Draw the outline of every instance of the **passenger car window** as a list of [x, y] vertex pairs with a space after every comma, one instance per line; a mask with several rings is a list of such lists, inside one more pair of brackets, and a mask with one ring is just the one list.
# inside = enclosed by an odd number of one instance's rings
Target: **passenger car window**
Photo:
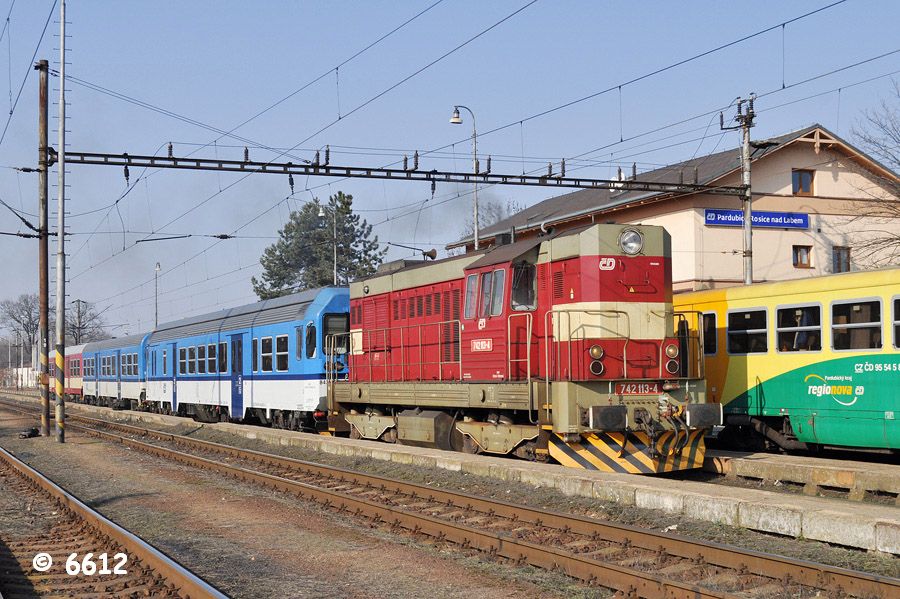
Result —
[[882, 347], [881, 328], [881, 304], [877, 299], [868, 301], [852, 301], [832, 304], [831, 310], [832, 324], [832, 347], [836, 350], [876, 349]]
[[[228, 363], [227, 357], [228, 355], [227, 344], [228, 343], [224, 342], [219, 343], [218, 356], [218, 370], [220, 373], [224, 373], [228, 371], [227, 367]], [[240, 366], [242, 371], [242, 364]]]
[[717, 353], [717, 318], [715, 313], [702, 313], [704, 353], [706, 355], [713, 355]]
[[206, 374], [206, 368], [207, 364], [206, 359], [206, 346], [202, 345], [198, 347], [198, 373], [202, 374]]
[[306, 350], [305, 356], [310, 359], [315, 357], [316, 353], [317, 339], [316, 332], [316, 328], [313, 323], [309, 323], [306, 328], [305, 344]]
[[252, 371], [257, 373], [258, 369], [258, 339], [253, 337], [251, 344], [251, 350], [252, 356], [251, 360], [252, 364]]
[[776, 319], [777, 345], [777, 351], [782, 352], [807, 351], [821, 351], [821, 310], [819, 306], [799, 306], [778, 309]]
[[273, 368], [273, 355], [272, 337], [266, 337], [261, 339], [261, 368], [263, 372], [272, 372]]
[[209, 373], [215, 373], [217, 365], [216, 354], [216, 344], [209, 344], [207, 348], [208, 370]]
[[736, 354], [753, 353], [764, 353], [768, 351], [767, 344], [767, 317], [765, 309], [729, 312], [727, 335], [728, 352]]
[[289, 350], [288, 335], [284, 335], [276, 337], [276, 371], [287, 371], [289, 366], [288, 354]]

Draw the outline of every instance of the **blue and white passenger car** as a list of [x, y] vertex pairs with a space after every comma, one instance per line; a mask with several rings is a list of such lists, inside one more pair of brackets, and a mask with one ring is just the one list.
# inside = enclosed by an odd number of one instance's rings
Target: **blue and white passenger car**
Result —
[[144, 370], [145, 366], [145, 350], [149, 333], [89, 343], [84, 346], [82, 356], [84, 375], [82, 379], [83, 393], [83, 400], [88, 403], [117, 408], [132, 408], [140, 404], [145, 396]]
[[156, 411], [192, 416], [201, 421], [226, 420], [254, 420], [279, 427], [295, 429], [315, 429], [315, 413], [325, 409], [326, 387], [326, 367], [335, 369], [338, 377], [347, 375], [346, 347], [338, 346], [332, 355], [325, 355], [326, 335], [340, 335], [339, 339], [346, 339], [349, 328], [349, 289], [334, 287], [307, 291], [160, 325], [151, 335], [147, 347], [147, 391], [144, 407]]

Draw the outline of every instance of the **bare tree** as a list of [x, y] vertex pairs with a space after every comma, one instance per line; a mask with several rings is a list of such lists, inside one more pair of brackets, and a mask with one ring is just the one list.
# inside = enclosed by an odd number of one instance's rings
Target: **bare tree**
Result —
[[101, 314], [96, 309], [95, 304], [77, 299], [73, 304], [66, 317], [66, 337], [75, 345], [105, 339], [110, 337], [105, 328], [106, 324]]
[[0, 323], [14, 333], [20, 335], [24, 339], [26, 355], [30, 355], [32, 346], [37, 340], [40, 322], [39, 303], [37, 294], [22, 294], [17, 299], [0, 301]]
[[[504, 203], [501, 199], [489, 197], [479, 201], [479, 228], [483, 229], [503, 220], [515, 214], [524, 208], [513, 200], [508, 200]], [[461, 236], [462, 239], [474, 236], [474, 219], [473, 215], [469, 215], [465, 222]]]
[[884, 166], [889, 173], [866, 171], [865, 176], [868, 181], [866, 188], [862, 190], [869, 198], [861, 207], [858, 218], [868, 218], [868, 229], [867, 234], [855, 243], [854, 251], [856, 260], [871, 267], [900, 263], [900, 231], [897, 224], [900, 220], [900, 178], [897, 174], [900, 170], [900, 83], [895, 81], [891, 95], [875, 109], [864, 112], [861, 122], [854, 128], [853, 133], [860, 147]]

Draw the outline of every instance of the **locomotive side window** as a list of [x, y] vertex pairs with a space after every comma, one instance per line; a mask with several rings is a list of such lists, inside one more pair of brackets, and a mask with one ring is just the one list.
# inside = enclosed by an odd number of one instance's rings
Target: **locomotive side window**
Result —
[[895, 298], [893, 301], [893, 343], [895, 348], [900, 348], [900, 298]]
[[258, 338], [253, 338], [251, 343], [252, 363], [252, 371], [257, 373], [258, 369], [258, 354], [259, 356], [258, 347]]
[[524, 263], [513, 266], [511, 301], [511, 307], [513, 311], [530, 311], [536, 309], [536, 267], [532, 264]]
[[284, 335], [276, 337], [276, 371], [288, 371], [288, 354], [289, 350], [288, 335]]
[[832, 304], [832, 347], [836, 350], [878, 349], [882, 347], [881, 326], [881, 305], [879, 299], [869, 301], [854, 301]]
[[777, 350], [781, 352], [808, 351], [821, 351], [821, 308], [817, 306], [798, 306], [777, 309], [776, 318]]
[[306, 328], [306, 335], [305, 339], [306, 351], [306, 357], [310, 359], [315, 357], [316, 353], [317, 339], [316, 332], [316, 328], [313, 323], [309, 323]]
[[[332, 336], [331, 344], [336, 355], [342, 355], [348, 353], [349, 349], [349, 321], [346, 314], [335, 314], [333, 315], [325, 315], [324, 320], [324, 333], [326, 337]], [[330, 348], [326, 347], [327, 352]]]
[[261, 338], [261, 370], [264, 372], [272, 372], [273, 368], [273, 345], [271, 337]]
[[475, 308], [478, 274], [472, 274], [467, 276], [466, 281], [466, 285], [464, 311], [464, 316], [467, 320], [475, 317]]
[[732, 312], [728, 314], [727, 345], [728, 352], [735, 354], [764, 353], [768, 352], [767, 339], [767, 315], [765, 309], [752, 310]]
[[202, 345], [198, 347], [198, 373], [202, 374], [206, 374], [206, 368], [207, 364], [206, 357], [206, 346]]
[[490, 316], [496, 316], [501, 315], [503, 310], [503, 300], [505, 288], [505, 270], [495, 270], [493, 274], [493, 290], [492, 294]]
[[715, 313], [702, 313], [703, 332], [704, 354], [707, 355], [715, 355], [717, 352], [717, 318]]
[[484, 317], [489, 315], [492, 295], [492, 272], [487, 272], [481, 274], [481, 296], [480, 305], [478, 313], [478, 317]]

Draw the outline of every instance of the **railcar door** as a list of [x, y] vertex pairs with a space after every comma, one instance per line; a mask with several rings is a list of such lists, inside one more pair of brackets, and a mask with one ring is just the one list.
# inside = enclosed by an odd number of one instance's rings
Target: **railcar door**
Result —
[[115, 350], [115, 364], [114, 369], [116, 377], [117, 403], [120, 404], [122, 399], [122, 369], [121, 350]]
[[243, 334], [230, 335], [231, 355], [230, 365], [231, 381], [231, 417], [234, 419], [243, 419], [244, 414], [243, 393]]
[[172, 342], [169, 346], [169, 353], [171, 357], [170, 363], [172, 371], [171, 377], [172, 389], [171, 404], [172, 402], [172, 413], [177, 415], [177, 377], [178, 367], [177, 344]]

